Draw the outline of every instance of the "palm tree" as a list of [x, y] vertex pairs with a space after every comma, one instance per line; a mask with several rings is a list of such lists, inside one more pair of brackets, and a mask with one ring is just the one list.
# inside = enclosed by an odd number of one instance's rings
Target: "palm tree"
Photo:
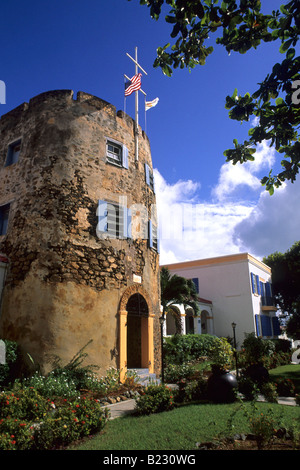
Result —
[[172, 308], [174, 305], [179, 304], [192, 307], [196, 316], [199, 312], [199, 307], [197, 302], [198, 296], [195, 285], [193, 281], [177, 275], [178, 274], [171, 275], [167, 267], [162, 267], [160, 275], [161, 297], [162, 314], [161, 317], [161, 337], [162, 359], [162, 382], [164, 382], [163, 346], [163, 326], [166, 314], [169, 312], [174, 315], [174, 311]]

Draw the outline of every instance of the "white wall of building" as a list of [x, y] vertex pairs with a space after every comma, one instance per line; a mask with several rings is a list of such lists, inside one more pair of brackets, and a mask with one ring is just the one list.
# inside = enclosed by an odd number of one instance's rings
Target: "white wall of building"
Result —
[[199, 278], [199, 296], [212, 301], [212, 305], [214, 332], [217, 336], [233, 336], [232, 322], [236, 323], [236, 337], [239, 347], [245, 339], [245, 333], [256, 332], [255, 316], [263, 313], [275, 315], [275, 311], [268, 310], [267, 312], [262, 312], [261, 296], [252, 294], [251, 276], [251, 272], [258, 276], [260, 280], [266, 282], [271, 280], [271, 272], [270, 268], [247, 253], [232, 255], [214, 258], [185, 262], [167, 266], [170, 272], [189, 279]]

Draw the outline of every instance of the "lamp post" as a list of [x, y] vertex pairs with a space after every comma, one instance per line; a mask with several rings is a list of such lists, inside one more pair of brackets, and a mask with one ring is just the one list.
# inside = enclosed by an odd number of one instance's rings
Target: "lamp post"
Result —
[[163, 332], [164, 318], [164, 314], [162, 314], [159, 318], [161, 330], [161, 382], [164, 383], [164, 359], [163, 342]]
[[236, 341], [236, 334], [235, 336], [236, 323], [232, 322], [231, 327], [232, 325], [233, 333], [234, 350], [234, 351], [236, 367], [236, 376], [238, 379], [238, 368], [237, 355], [236, 346], [237, 348]]

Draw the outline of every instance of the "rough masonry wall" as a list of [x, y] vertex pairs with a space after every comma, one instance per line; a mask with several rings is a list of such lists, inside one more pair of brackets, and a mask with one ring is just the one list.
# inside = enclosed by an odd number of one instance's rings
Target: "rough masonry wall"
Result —
[[[117, 113], [112, 105], [96, 97], [79, 92], [75, 101], [72, 90], [60, 90], [39, 95], [1, 118], [0, 171], [0, 205], [11, 202], [7, 236], [0, 237], [0, 252], [9, 257], [9, 267], [4, 291], [0, 327], [0, 336], [16, 340], [47, 370], [51, 364], [50, 355], [59, 356], [63, 363], [67, 361], [92, 339], [87, 351], [90, 363], [98, 364], [102, 373], [110, 366], [118, 367], [118, 307], [123, 294], [134, 282], [134, 275], [141, 276], [143, 288], [150, 293], [155, 314], [154, 327], [155, 371], [160, 369], [159, 296], [159, 269], [157, 251], [148, 248], [148, 241], [138, 237], [132, 240], [101, 240], [96, 235], [98, 200], [106, 199], [115, 202], [126, 195], [126, 206], [141, 205], [151, 215], [155, 201], [155, 194], [145, 183], [144, 162], [152, 166], [148, 137], [141, 132], [139, 139], [139, 161], [135, 162], [134, 133], [134, 121], [122, 112]], [[125, 144], [130, 152], [128, 170], [108, 164], [106, 160], [106, 136]], [[4, 167], [8, 144], [20, 137], [22, 141], [19, 163]]]

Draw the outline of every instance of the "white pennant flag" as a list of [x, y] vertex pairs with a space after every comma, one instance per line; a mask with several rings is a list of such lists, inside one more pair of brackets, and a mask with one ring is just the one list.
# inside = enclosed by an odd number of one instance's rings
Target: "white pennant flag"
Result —
[[155, 98], [154, 100], [150, 101], [146, 101], [145, 103], [145, 107], [146, 111], [157, 105], [157, 104], [159, 100], [159, 98]]

